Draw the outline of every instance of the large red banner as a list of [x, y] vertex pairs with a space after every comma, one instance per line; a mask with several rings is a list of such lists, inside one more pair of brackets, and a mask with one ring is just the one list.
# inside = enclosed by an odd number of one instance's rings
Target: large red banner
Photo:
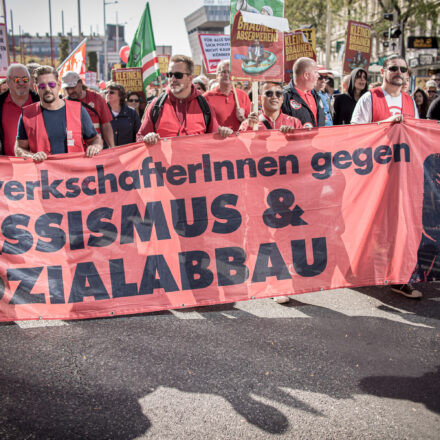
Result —
[[223, 140], [216, 135], [189, 136], [164, 140], [148, 149], [141, 143], [104, 151], [94, 158], [86, 158], [83, 154], [57, 155], [39, 164], [20, 158], [1, 157], [0, 162], [0, 320], [82, 318], [126, 314], [237, 301], [348, 286], [359, 286], [426, 280], [439, 276], [440, 172], [440, 125], [433, 121], [407, 120], [402, 124], [372, 124], [300, 130], [288, 135], [275, 131], [249, 132]]

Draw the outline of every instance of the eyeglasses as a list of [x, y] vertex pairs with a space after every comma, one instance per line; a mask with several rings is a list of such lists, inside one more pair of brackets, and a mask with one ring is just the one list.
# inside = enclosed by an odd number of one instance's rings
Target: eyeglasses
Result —
[[137, 103], [141, 101], [138, 99], [128, 99], [127, 101], [131, 103]]
[[321, 74], [318, 78], [318, 80], [325, 80], [329, 77], [325, 76], [321, 76]]
[[272, 98], [274, 95], [275, 93], [276, 98], [281, 98], [283, 96], [283, 92], [279, 90], [274, 92], [275, 91], [270, 90], [266, 90], [264, 93], [265, 96], [269, 98]]
[[116, 93], [116, 91], [114, 90], [109, 90], [104, 93], [112, 95]]
[[15, 84], [17, 84], [21, 81], [26, 84], [29, 83], [29, 78], [27, 77], [13, 77], [12, 79]]
[[430, 94], [435, 94], [438, 92], [435, 90], [428, 90], [427, 93]]
[[394, 66], [387, 67], [387, 71], [388, 70], [391, 72], [396, 72], [400, 70], [401, 73], [405, 73], [409, 70], [407, 69], [409, 68], [400, 66], [392, 65]]
[[189, 73], [181, 72], [167, 72], [166, 74], [167, 78], [172, 78], [173, 76], [177, 79], [182, 79], [184, 75], [189, 75]]
[[45, 83], [41, 83], [37, 85], [38, 89], [43, 90], [49, 87], [52, 89], [56, 88], [57, 84], [56, 82], [48, 82], [47, 84]]

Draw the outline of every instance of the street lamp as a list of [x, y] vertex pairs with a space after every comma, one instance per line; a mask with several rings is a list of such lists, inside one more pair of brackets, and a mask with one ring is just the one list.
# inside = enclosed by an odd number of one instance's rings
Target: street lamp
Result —
[[104, 80], [107, 81], [108, 75], [108, 65], [107, 46], [107, 42], [106, 23], [106, 6], [111, 4], [115, 4], [118, 3], [118, 0], [105, 2], [107, 1], [103, 0], [103, 8], [104, 28]]

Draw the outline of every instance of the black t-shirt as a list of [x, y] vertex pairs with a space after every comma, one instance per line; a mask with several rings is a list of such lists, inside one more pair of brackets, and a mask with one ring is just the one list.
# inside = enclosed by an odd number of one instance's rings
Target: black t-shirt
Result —
[[[42, 107], [42, 112], [46, 130], [51, 147], [51, 154], [59, 154], [67, 152], [67, 136], [66, 113], [66, 107], [64, 106], [56, 110], [49, 110]], [[87, 112], [82, 106], [81, 109], [81, 115], [82, 135], [84, 139], [90, 139], [97, 135], [97, 133]], [[22, 119], [22, 114], [19, 119], [18, 128], [17, 139], [22, 140], [27, 140], [28, 138]]]

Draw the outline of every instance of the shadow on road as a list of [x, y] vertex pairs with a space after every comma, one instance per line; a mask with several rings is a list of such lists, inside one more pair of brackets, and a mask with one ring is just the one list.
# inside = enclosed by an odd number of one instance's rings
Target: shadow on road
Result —
[[[152, 422], [148, 412], [166, 411], [165, 403], [158, 402], [154, 408], [141, 408], [139, 401], [161, 387], [173, 388], [182, 392], [219, 396], [229, 403], [237, 413], [250, 423], [268, 434], [283, 434], [290, 428], [288, 418], [279, 408], [280, 404], [321, 417], [326, 417], [319, 410], [295, 395], [295, 390], [327, 395], [334, 399], [351, 399], [360, 394], [407, 400], [423, 404], [427, 409], [440, 414], [440, 387], [438, 346], [434, 345], [433, 328], [421, 327], [376, 317], [350, 317], [326, 308], [307, 304], [295, 299], [288, 307], [297, 307], [309, 318], [268, 319], [248, 315], [247, 319], [220, 319], [182, 320], [166, 316], [153, 319], [101, 320], [83, 321], [67, 326], [20, 331], [12, 326], [4, 328], [0, 350], [2, 365], [0, 376], [0, 438], [54, 439], [59, 438], [97, 439], [116, 438], [133, 439], [148, 431]], [[438, 302], [404, 304], [400, 298], [398, 307], [421, 308], [413, 317], [414, 322], [423, 317], [439, 318]], [[196, 309], [201, 315], [234, 310], [231, 305]]]

